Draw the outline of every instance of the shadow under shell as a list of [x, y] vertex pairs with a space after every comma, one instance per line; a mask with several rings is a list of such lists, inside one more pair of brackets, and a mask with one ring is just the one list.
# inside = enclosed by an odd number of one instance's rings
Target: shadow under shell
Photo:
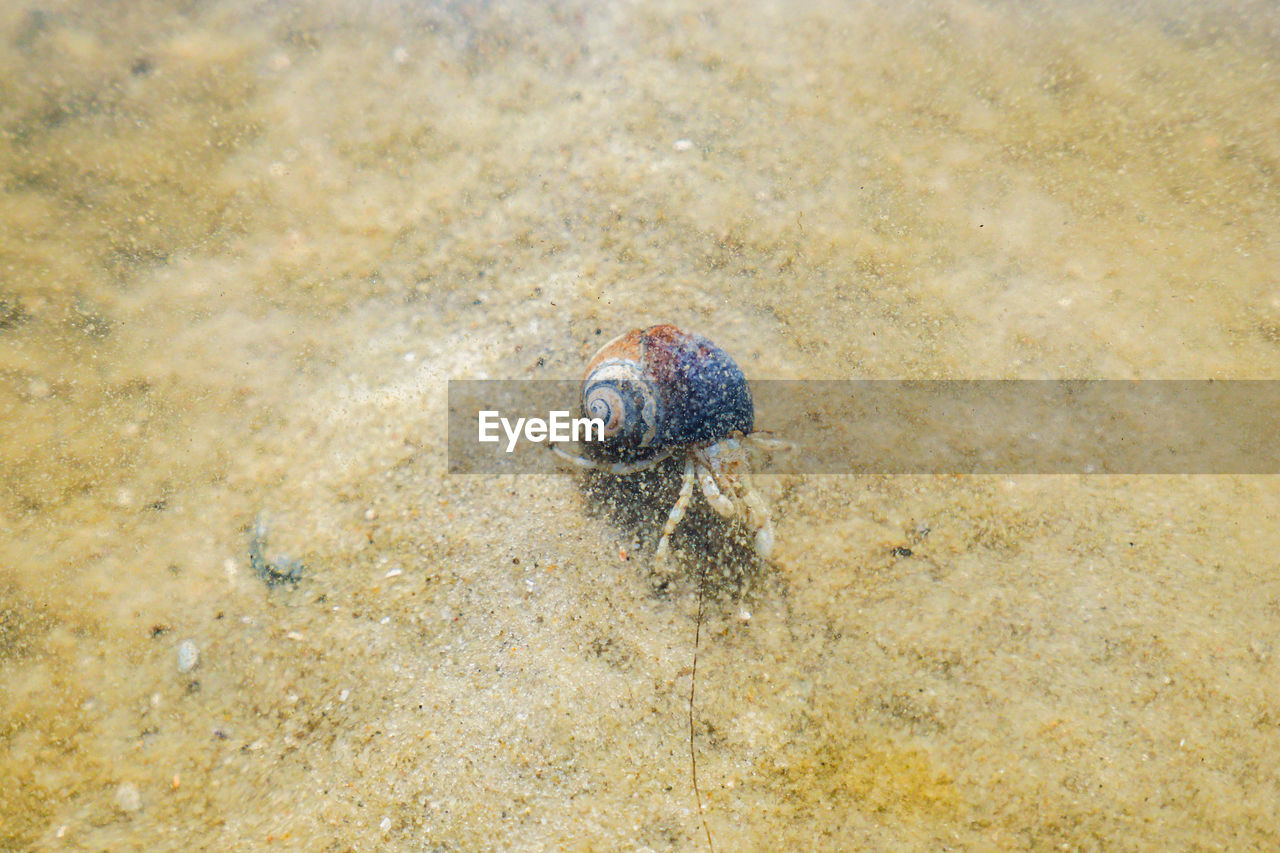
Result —
[[669, 565], [657, 565], [652, 555], [670, 511], [678, 498], [685, 455], [678, 454], [644, 471], [628, 475], [616, 475], [598, 471], [588, 471], [578, 480], [590, 515], [605, 518], [627, 538], [640, 543], [638, 559], [648, 564], [653, 593], [660, 596], [668, 594], [681, 576], [705, 584], [704, 591], [712, 596], [740, 600], [756, 585], [763, 573], [764, 563], [755, 551], [751, 532], [739, 521], [722, 517], [707, 504], [697, 485], [684, 518], [671, 535]]

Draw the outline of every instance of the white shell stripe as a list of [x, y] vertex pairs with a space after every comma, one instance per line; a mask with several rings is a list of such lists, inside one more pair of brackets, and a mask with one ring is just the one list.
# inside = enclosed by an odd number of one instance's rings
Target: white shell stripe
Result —
[[[641, 390], [643, 401], [643, 416], [647, 428], [639, 443], [643, 447], [650, 446], [656, 437], [657, 426], [656, 409], [657, 404], [655, 390], [652, 382], [645, 378], [642, 366], [629, 359], [609, 359], [600, 363], [587, 378], [588, 389], [585, 408], [591, 413], [591, 407], [597, 395], [603, 395], [605, 389], [594, 389], [589, 387], [599, 382], [616, 381], [624, 381], [635, 383]], [[611, 399], [604, 401], [606, 405], [617, 399], [616, 392], [609, 388]]]

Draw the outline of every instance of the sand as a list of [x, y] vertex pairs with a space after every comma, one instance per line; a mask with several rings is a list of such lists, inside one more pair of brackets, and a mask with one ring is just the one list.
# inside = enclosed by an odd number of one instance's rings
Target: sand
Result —
[[[448, 378], [575, 378], [602, 338], [664, 321], [710, 336], [756, 378], [1276, 378], [1280, 354], [1279, 19], [1272, 3], [1151, 3], [1135, 14], [1100, 3], [576, 3], [182, 3], [55, 0], [0, 11], [0, 413], [0, 850], [695, 850], [707, 847], [690, 783], [688, 699], [699, 586], [706, 579], [693, 733], [705, 820], [718, 850], [1248, 850], [1280, 847], [1280, 669], [1278, 662], [1280, 491], [1266, 476], [761, 476], [778, 528], [773, 560], [759, 567], [705, 509], [689, 516], [667, 572], [647, 560], [672, 484], [655, 474], [652, 497], [621, 513], [601, 503], [610, 487], [575, 476], [449, 476], [445, 461]], [[265, 525], [264, 560], [304, 566], [299, 583], [265, 584], [249, 554], [255, 518]]]

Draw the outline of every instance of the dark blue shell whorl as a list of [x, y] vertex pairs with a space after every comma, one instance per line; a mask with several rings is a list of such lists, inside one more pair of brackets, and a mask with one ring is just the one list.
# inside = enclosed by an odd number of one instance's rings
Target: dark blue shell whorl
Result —
[[605, 441], [586, 443], [587, 452], [595, 458], [612, 461], [638, 461], [670, 448], [710, 444], [736, 433], [749, 434], [753, 428], [753, 403], [745, 377], [729, 355], [705, 337], [687, 333], [667, 324], [629, 332], [603, 346], [590, 362], [583, 385], [581, 406], [584, 416], [605, 420]]

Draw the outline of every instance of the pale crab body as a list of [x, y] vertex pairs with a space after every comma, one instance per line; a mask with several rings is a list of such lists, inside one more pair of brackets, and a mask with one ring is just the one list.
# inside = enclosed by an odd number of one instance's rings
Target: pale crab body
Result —
[[702, 494], [712, 508], [723, 517], [740, 519], [754, 534], [755, 552], [764, 560], [772, 553], [774, 538], [771, 516], [768, 507], [752, 485], [746, 450], [741, 441], [750, 441], [750, 436], [742, 439], [728, 438], [703, 447], [691, 447], [687, 453], [681, 492], [669, 514], [656, 550], [656, 558], [660, 560], [666, 557], [669, 538], [683, 517], [690, 501], [695, 480], [700, 486]]
[[746, 444], [753, 442], [754, 408], [747, 381], [731, 357], [708, 339], [665, 324], [626, 333], [603, 346], [589, 363], [583, 383], [581, 409], [584, 416], [604, 421], [604, 440], [586, 443], [587, 457], [572, 456], [556, 448], [558, 455], [582, 467], [624, 476], [642, 472], [671, 457], [685, 459], [680, 494], [667, 516], [654, 556], [661, 561], [667, 557], [670, 537], [686, 514], [696, 484], [709, 505], [721, 516], [741, 521], [754, 535], [755, 552], [764, 559], [772, 552], [774, 537], [769, 508], [753, 487]]

